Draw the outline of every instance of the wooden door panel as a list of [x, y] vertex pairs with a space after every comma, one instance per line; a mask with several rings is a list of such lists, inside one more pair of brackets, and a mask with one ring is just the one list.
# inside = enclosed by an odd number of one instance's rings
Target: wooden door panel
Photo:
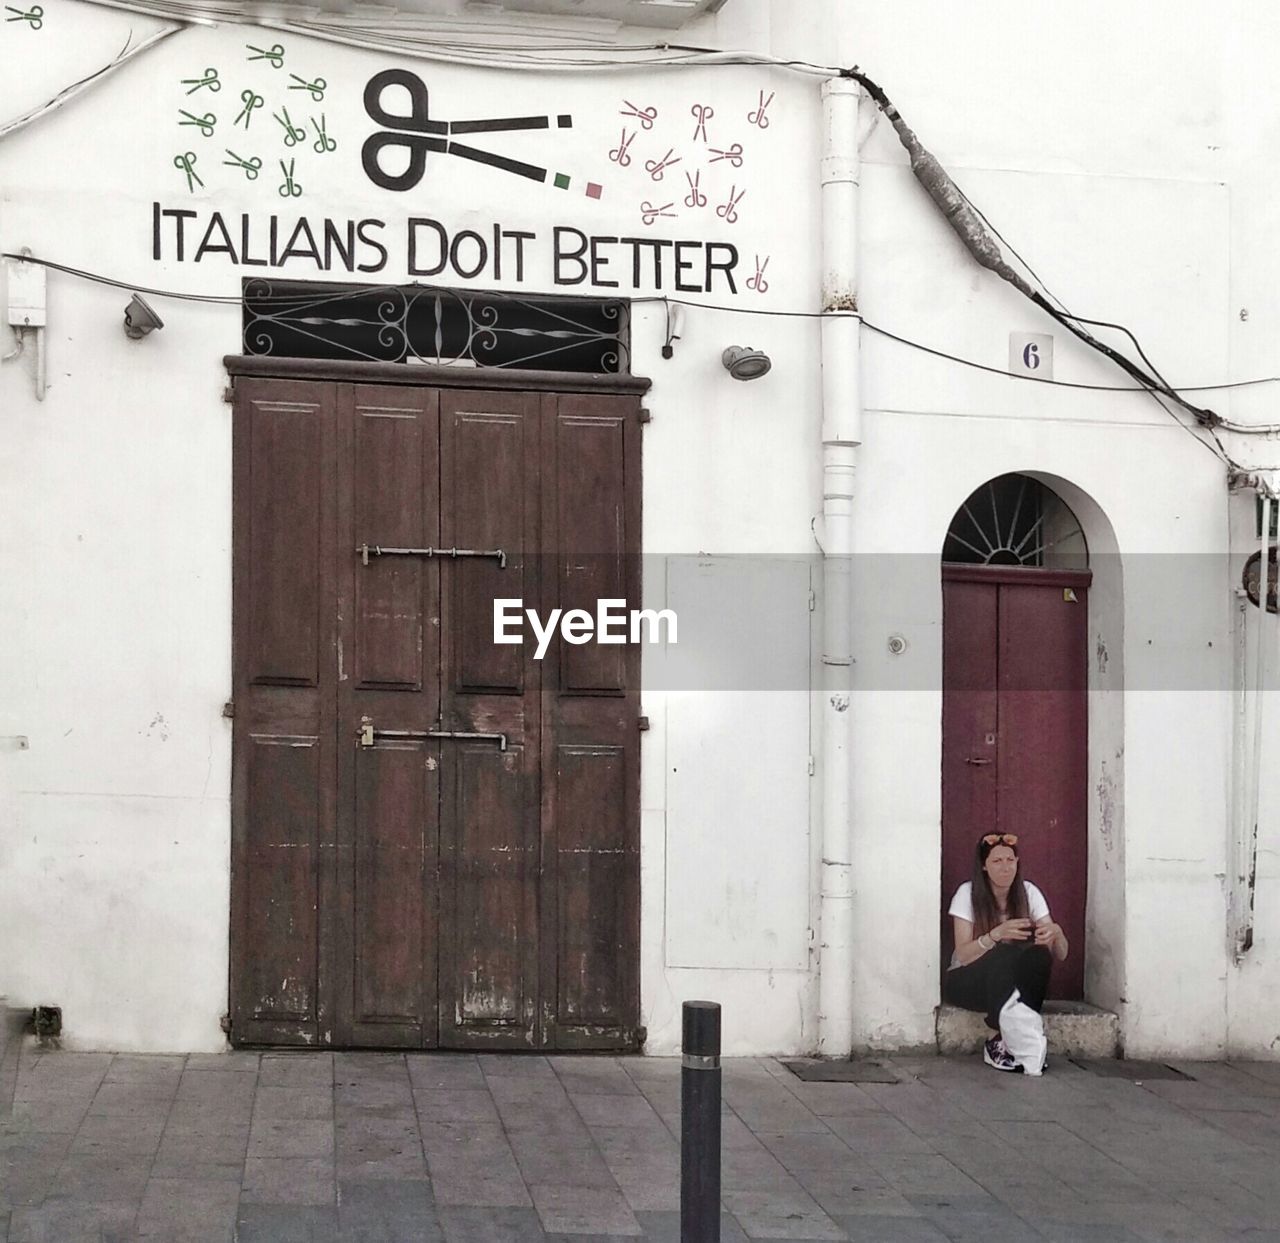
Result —
[[322, 617], [328, 602], [321, 600], [321, 484], [323, 465], [321, 446], [326, 418], [317, 400], [254, 400], [246, 411], [249, 466], [247, 480], [249, 514], [246, 568], [250, 617], [247, 638], [248, 676], [253, 685], [317, 686], [319, 678]]
[[353, 1035], [358, 1043], [419, 1047], [434, 1033], [436, 998], [435, 978], [439, 746], [415, 740], [399, 740], [357, 749], [353, 884], [354, 947], [352, 960], [355, 973]]
[[943, 812], [943, 970], [948, 966], [953, 945], [951, 919], [944, 912], [957, 888], [971, 877], [973, 854], [978, 836], [993, 829], [996, 823], [998, 698], [997, 689], [997, 594], [995, 586], [980, 583], [944, 581], [943, 669], [944, 673], [942, 802]]
[[[435, 530], [434, 515], [427, 512], [438, 503], [437, 480], [425, 478], [427, 470], [435, 467], [435, 451], [426, 441], [436, 436], [436, 425], [419, 403], [407, 404], [362, 386], [356, 401], [354, 420], [353, 492], [355, 548], [366, 543], [391, 547], [424, 547]], [[429, 623], [423, 612], [428, 600], [426, 580], [431, 567], [419, 557], [375, 556], [357, 572], [354, 634], [355, 678], [357, 688], [421, 690], [426, 680], [424, 631]]]
[[528, 810], [529, 760], [522, 745], [512, 745], [504, 753], [494, 743], [448, 743], [444, 762], [447, 775], [442, 880], [441, 1042], [444, 1046], [522, 1048], [533, 1047], [538, 983], [536, 904], [537, 858], [537, 823]]
[[538, 672], [528, 645], [502, 645], [493, 643], [493, 599], [523, 599], [527, 606], [535, 606], [537, 594], [536, 536], [538, 472], [537, 399], [528, 395], [478, 392], [444, 395], [442, 407], [442, 538], [448, 547], [504, 551], [506, 564], [487, 558], [462, 558], [450, 565], [443, 623], [446, 645], [445, 717], [457, 728], [490, 728], [478, 724], [486, 711], [523, 719], [520, 703], [502, 703], [495, 698], [516, 699], [537, 688]]
[[[542, 915], [543, 1041], [551, 1048], [631, 1048], [639, 1039], [639, 648], [633, 645], [569, 644], [557, 638], [543, 663]], [[598, 597], [622, 599], [628, 608], [640, 605], [640, 430], [638, 404], [634, 399], [563, 395], [545, 398], [543, 469], [543, 609], [581, 607], [594, 615]]]
[[998, 831], [1019, 834], [1024, 875], [1042, 888], [1074, 951], [1064, 963], [1055, 965], [1049, 996], [1061, 998], [1083, 997], [1085, 916], [1087, 893], [1087, 593], [1083, 585], [1066, 590], [1059, 586], [1024, 586], [1008, 583], [1000, 585], [999, 715], [1000, 733]]
[[554, 872], [557, 877], [559, 964], [556, 1012], [560, 1022], [580, 1029], [599, 1028], [615, 1032], [627, 1024], [625, 981], [619, 978], [630, 935], [628, 903], [618, 900], [628, 886], [627, 778], [628, 759], [624, 746], [558, 746], [555, 782], [558, 794], [557, 855]]
[[519, 599], [536, 608], [538, 593], [537, 531], [539, 476], [538, 398], [526, 394], [479, 391], [441, 394], [441, 460], [442, 540], [445, 546], [505, 553], [505, 568], [495, 558], [460, 558], [446, 565], [442, 620], [442, 721], [446, 729], [503, 734], [507, 743], [505, 752], [493, 741], [446, 740], [444, 754], [449, 793], [442, 816], [445, 914], [442, 921], [441, 1041], [456, 1047], [529, 1048], [535, 1044], [539, 984], [537, 951], [539, 667], [531, 644], [501, 645], [493, 643], [493, 599]]
[[254, 810], [253, 833], [244, 855], [244, 940], [254, 951], [243, 966], [241, 1021], [273, 1026], [278, 1037], [289, 1031], [299, 1035], [314, 1029], [318, 1015], [318, 902], [320, 751], [317, 737], [252, 735], [248, 741], [247, 769], [248, 803]]
[[332, 554], [335, 510], [331, 492], [320, 485], [332, 467], [334, 448], [333, 390], [307, 382], [254, 380], [238, 386], [234, 419], [233, 474], [233, 702], [230, 1010], [234, 1042], [314, 1044], [321, 1039], [325, 1000], [324, 955], [328, 931], [318, 915], [332, 880], [336, 804], [332, 726], [335, 693]]
[[[564, 609], [584, 609], [594, 618], [597, 599], [627, 599], [627, 414], [621, 410], [602, 410], [594, 403], [561, 399], [555, 425], [557, 476], [563, 485], [556, 492], [556, 528], [562, 541], [558, 549], [556, 604]], [[559, 671], [561, 693], [623, 693], [628, 688], [626, 646], [595, 643], [561, 646]]]
[[376, 737], [371, 747], [359, 738], [365, 722], [378, 731], [426, 734], [439, 716], [439, 563], [421, 556], [363, 556], [363, 547], [426, 548], [439, 544], [439, 395], [433, 391], [360, 384], [343, 390], [339, 404], [343, 468], [338, 478], [341, 577], [338, 607], [343, 672], [338, 688], [339, 866], [343, 882], [331, 918], [336, 928], [334, 1043], [367, 1047], [421, 1047], [437, 1040], [439, 813], [439, 745], [433, 740]]

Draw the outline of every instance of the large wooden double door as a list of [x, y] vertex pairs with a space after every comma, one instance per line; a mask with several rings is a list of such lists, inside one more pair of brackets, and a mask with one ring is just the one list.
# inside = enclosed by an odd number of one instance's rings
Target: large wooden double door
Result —
[[638, 1041], [638, 653], [631, 647], [553, 644], [542, 661], [534, 646], [493, 643], [493, 600], [517, 598], [540, 614], [618, 596], [639, 607], [639, 399], [632, 394], [445, 387], [241, 376], [234, 387], [234, 705], [231, 1020], [235, 1044], [426, 1048], [627, 1048]]

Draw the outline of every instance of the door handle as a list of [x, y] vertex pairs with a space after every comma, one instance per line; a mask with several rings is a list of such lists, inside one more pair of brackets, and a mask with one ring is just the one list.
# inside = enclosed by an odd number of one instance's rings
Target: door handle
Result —
[[984, 766], [992, 764], [992, 760], [988, 758], [972, 757], [966, 757], [965, 763], [974, 766]]

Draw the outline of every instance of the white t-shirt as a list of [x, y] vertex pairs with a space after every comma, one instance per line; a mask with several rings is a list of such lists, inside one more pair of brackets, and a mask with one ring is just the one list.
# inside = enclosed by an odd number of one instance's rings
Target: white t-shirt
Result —
[[[971, 882], [965, 882], [958, 888], [947, 913], [973, 923], [974, 917]], [[1048, 904], [1041, 891], [1034, 884], [1024, 881], [1030, 917], [1034, 923], [1050, 915]], [[958, 965], [954, 952], [948, 970], [955, 969]]]
[[[958, 889], [949, 907], [948, 914], [974, 923], [974, 911], [972, 897], [972, 884], [966, 881]], [[1035, 922], [1049, 916], [1050, 912], [1046, 899], [1040, 890], [1034, 884], [1024, 881], [1030, 917]]]

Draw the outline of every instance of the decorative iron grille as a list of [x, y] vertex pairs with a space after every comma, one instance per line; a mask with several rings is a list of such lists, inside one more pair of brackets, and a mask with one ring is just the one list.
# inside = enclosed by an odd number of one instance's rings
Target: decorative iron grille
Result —
[[595, 300], [459, 290], [425, 285], [363, 286], [248, 278], [243, 285], [243, 347], [246, 354], [330, 360], [353, 359], [382, 362], [471, 364], [482, 367], [511, 367], [599, 374], [626, 374], [630, 372], [629, 304], [622, 300]]
[[1006, 474], [989, 480], [970, 495], [955, 514], [944, 543], [943, 560], [954, 563], [1065, 568], [1086, 568], [1089, 560], [1084, 534], [1074, 512], [1050, 489], [1031, 477], [1019, 474]]

